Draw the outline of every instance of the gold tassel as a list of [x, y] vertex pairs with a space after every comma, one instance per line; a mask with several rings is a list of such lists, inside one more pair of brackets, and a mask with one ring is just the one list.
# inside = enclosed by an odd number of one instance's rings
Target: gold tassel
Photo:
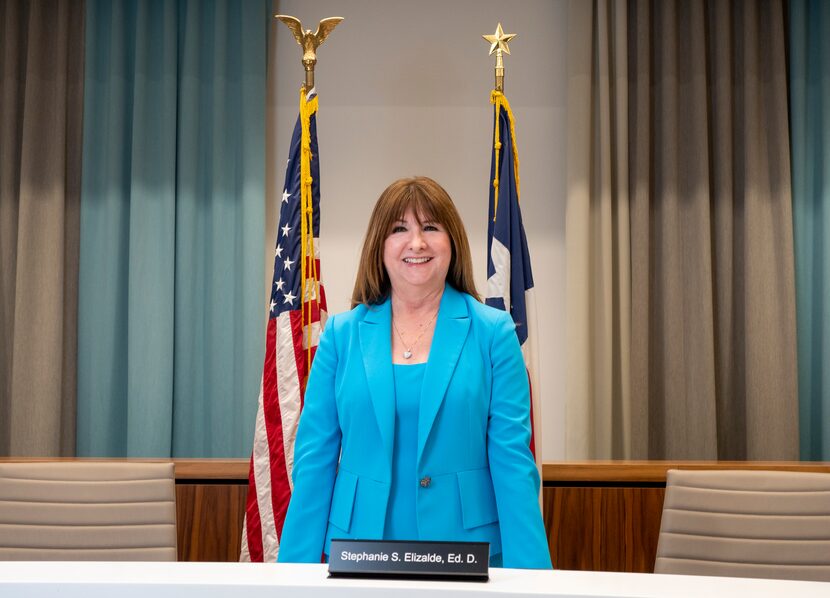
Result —
[[[312, 100], [308, 102], [306, 87], [302, 86], [300, 92], [301, 138], [300, 184], [301, 194], [300, 202], [301, 216], [301, 299], [302, 319], [304, 330], [304, 340], [307, 352], [306, 359], [306, 377], [304, 381], [304, 386], [308, 376], [308, 366], [311, 362], [312, 308], [311, 303], [306, 304], [307, 282], [310, 278], [313, 286], [310, 290], [313, 294], [312, 299], [318, 300], [319, 288], [319, 279], [315, 255], [313, 231], [313, 214], [311, 164], [312, 157], [310, 143], [310, 118], [318, 110], [318, 100], [316, 95]], [[307, 271], [310, 265], [311, 272]]]
[[508, 101], [502, 92], [495, 90], [491, 91], [490, 103], [495, 105], [495, 121], [494, 140], [495, 162], [493, 186], [494, 188], [494, 220], [495, 222], [497, 212], [499, 191], [499, 158], [502, 145], [500, 141], [500, 128], [499, 124], [500, 112], [503, 109], [507, 112], [510, 129], [514, 167], [514, 173], [516, 185], [517, 202], [520, 198], [519, 161], [516, 140], [514, 120], [513, 114]]

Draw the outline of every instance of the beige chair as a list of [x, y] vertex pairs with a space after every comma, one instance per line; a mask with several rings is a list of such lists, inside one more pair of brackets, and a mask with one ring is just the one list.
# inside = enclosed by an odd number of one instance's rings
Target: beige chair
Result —
[[668, 476], [654, 573], [830, 581], [830, 474], [814, 473], [759, 471], [706, 471], [670, 470]]
[[0, 463], [0, 560], [98, 560], [175, 561], [177, 557], [174, 470], [172, 463], [108, 462], [54, 462]]

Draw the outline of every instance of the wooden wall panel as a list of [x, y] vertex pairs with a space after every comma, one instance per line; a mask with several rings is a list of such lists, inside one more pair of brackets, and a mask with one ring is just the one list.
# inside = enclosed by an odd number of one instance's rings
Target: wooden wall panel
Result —
[[552, 562], [556, 569], [590, 569], [592, 564], [601, 562], [601, 555], [599, 549], [601, 545], [601, 505], [599, 489], [583, 488], [544, 488], [543, 515], [548, 536]]
[[663, 488], [569, 487], [565, 486], [544, 488], [544, 518], [554, 567], [560, 569], [577, 570], [653, 572], [664, 492]]
[[602, 507], [602, 559], [598, 570], [609, 571], [644, 572], [653, 572], [665, 490], [661, 488], [600, 488]]
[[[559, 569], [649, 572], [653, 570], [664, 490], [659, 488], [619, 488], [553, 487], [544, 490], [544, 517], [554, 566]], [[176, 487], [177, 503], [178, 555], [180, 561], [238, 561], [247, 487], [239, 484], [178, 483]]]
[[218, 562], [238, 561], [241, 544], [241, 533], [247, 494], [247, 485], [239, 484], [204, 484], [176, 483], [176, 496], [178, 555], [179, 561], [211, 561]]

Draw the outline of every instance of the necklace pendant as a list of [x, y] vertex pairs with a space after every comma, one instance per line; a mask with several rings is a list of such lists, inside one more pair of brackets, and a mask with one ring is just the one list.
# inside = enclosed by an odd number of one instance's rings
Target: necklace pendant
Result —
[[412, 351], [409, 350], [405, 350], [403, 353], [403, 357], [406, 359], [410, 359], [411, 358], [413, 354]]

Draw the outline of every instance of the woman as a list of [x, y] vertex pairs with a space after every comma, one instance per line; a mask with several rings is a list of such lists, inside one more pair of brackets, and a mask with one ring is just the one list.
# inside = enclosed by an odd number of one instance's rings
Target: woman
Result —
[[550, 568], [551, 562], [538, 502], [539, 476], [529, 448], [529, 389], [523, 361], [510, 315], [479, 303], [473, 280], [469, 244], [460, 217], [446, 191], [428, 177], [397, 180], [382, 193], [370, 218], [352, 299], [352, 311], [329, 318], [316, 353], [296, 440], [292, 497], [281, 537], [280, 562], [320, 562], [321, 553], [328, 554], [331, 538], [480, 541], [490, 542], [491, 564], [520, 568]]

